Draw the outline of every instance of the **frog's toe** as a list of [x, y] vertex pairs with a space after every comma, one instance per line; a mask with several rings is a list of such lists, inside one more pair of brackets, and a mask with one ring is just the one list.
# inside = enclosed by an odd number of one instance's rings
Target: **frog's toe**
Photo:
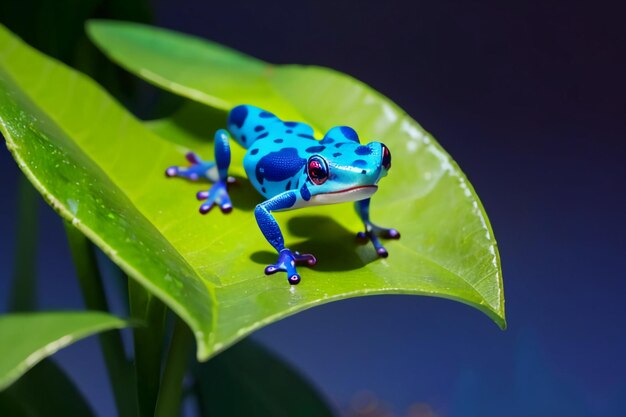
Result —
[[232, 212], [233, 208], [232, 204], [228, 203], [213, 201], [211, 202], [206, 202], [202, 204], [199, 208], [199, 212], [204, 215], [208, 213], [213, 207], [218, 206], [220, 209], [222, 213], [227, 214], [231, 212]]
[[388, 251], [382, 246], [377, 248], [376, 247], [376, 251], [378, 256], [383, 258], [387, 258], [388, 256]]
[[205, 214], [206, 214], [212, 209], [215, 204], [213, 203], [203, 203], [199, 208], [199, 212], [204, 215]]
[[300, 275], [296, 273], [292, 275], [291, 274], [288, 278], [288, 281], [290, 285], [296, 285], [300, 283], [301, 279]]
[[400, 238], [400, 234], [398, 230], [393, 228], [386, 228], [374, 225], [372, 225], [372, 229], [373, 231], [376, 235], [385, 239], [398, 239]]
[[206, 170], [202, 165], [196, 165], [191, 167], [185, 167], [171, 166], [166, 169], [165, 174], [168, 177], [180, 177], [195, 181], [201, 177], [205, 176]]
[[193, 165], [200, 164], [204, 162], [196, 153], [192, 152], [188, 152], [185, 156], [185, 157], [189, 163]]
[[275, 265], [273, 264], [267, 266], [264, 271], [265, 275], [272, 275], [281, 270]]
[[207, 214], [215, 205], [219, 206], [221, 211], [226, 214], [231, 212], [233, 208], [230, 198], [227, 191], [226, 183], [223, 181], [218, 181], [207, 191], [199, 191], [196, 195], [197, 200], [205, 200], [203, 204], [200, 206], [199, 211], [202, 214]]
[[220, 208], [222, 212], [222, 213], [227, 214], [231, 212], [232, 212], [233, 208], [232, 204], [229, 202], [223, 202], [220, 204]]
[[356, 238], [359, 243], [364, 244], [368, 242], [370, 240], [365, 232], [359, 232], [356, 234]]
[[383, 232], [381, 233], [381, 237], [388, 239], [400, 239], [400, 233], [397, 229], [391, 228], [387, 228], [389, 229], [383, 229]]
[[317, 260], [314, 255], [310, 254], [300, 254], [299, 252], [295, 252], [294, 254], [295, 262], [300, 265], [305, 264], [309, 266], [314, 266], [317, 262]]

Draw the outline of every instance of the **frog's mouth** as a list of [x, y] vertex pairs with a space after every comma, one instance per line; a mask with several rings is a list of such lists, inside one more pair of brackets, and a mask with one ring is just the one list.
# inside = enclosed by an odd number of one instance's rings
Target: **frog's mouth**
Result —
[[311, 203], [314, 205], [323, 205], [362, 200], [371, 197], [377, 190], [379, 186], [373, 185], [367, 185], [365, 186], [359, 186], [353, 187], [343, 190], [324, 193], [316, 194], [311, 199]]

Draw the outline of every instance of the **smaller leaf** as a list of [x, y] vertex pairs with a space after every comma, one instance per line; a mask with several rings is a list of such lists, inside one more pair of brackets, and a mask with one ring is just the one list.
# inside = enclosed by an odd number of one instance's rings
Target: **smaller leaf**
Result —
[[109, 314], [97, 312], [50, 312], [45, 313], [10, 314], [0, 317], [0, 380], [0, 392], [6, 388], [41, 360], [53, 354], [62, 348], [80, 339], [102, 331], [126, 327], [126, 322]]
[[259, 344], [248, 338], [240, 342], [206, 363], [199, 365], [195, 371], [202, 416], [264, 416], [279, 417], [284, 416], [319, 417], [332, 416], [333, 412], [317, 391], [306, 380], [287, 364]]
[[33, 368], [9, 388], [0, 393], [0, 415], [14, 417], [27, 416], [31, 417], [50, 416], [93, 417], [93, 412], [81, 393], [61, 368], [50, 359], [46, 359]]

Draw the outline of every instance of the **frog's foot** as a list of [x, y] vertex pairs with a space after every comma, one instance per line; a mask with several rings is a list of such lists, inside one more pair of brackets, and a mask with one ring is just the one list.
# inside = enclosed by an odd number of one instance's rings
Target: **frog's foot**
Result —
[[201, 178], [207, 178], [211, 169], [215, 167], [215, 162], [203, 161], [198, 155], [193, 152], [188, 152], [185, 157], [191, 165], [188, 167], [171, 166], [166, 169], [165, 174], [168, 177], [183, 177], [195, 181]]
[[286, 271], [288, 281], [292, 286], [297, 284], [302, 280], [296, 269], [296, 265], [305, 265], [312, 266], [316, 264], [316, 258], [310, 254], [301, 254], [298, 252], [293, 252], [288, 249], [284, 249], [279, 252], [279, 257], [277, 263], [270, 265], [265, 268], [265, 274], [270, 275], [280, 271]]
[[381, 243], [379, 238], [390, 239], [400, 239], [400, 233], [396, 229], [390, 228], [386, 228], [378, 226], [371, 224], [366, 227], [366, 231], [357, 233], [357, 240], [363, 243], [367, 243], [367, 241], [371, 241], [374, 246], [379, 257], [383, 257], [384, 258], [388, 257], [388, 252], [385, 247]]
[[230, 213], [233, 207], [227, 191], [227, 184], [225, 181], [219, 180], [211, 186], [211, 188], [207, 191], [199, 191], [196, 196], [198, 200], [204, 200], [203, 204], [200, 206], [199, 210], [201, 214], [207, 214], [215, 205], [219, 206], [223, 213]]

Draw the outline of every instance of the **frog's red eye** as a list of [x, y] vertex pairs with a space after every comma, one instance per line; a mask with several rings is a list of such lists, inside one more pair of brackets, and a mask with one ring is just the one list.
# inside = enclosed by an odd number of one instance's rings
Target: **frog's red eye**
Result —
[[381, 145], [382, 147], [382, 163], [383, 167], [387, 170], [389, 170], [391, 166], [391, 154], [389, 150], [385, 145]]
[[312, 182], [317, 185], [321, 185], [328, 179], [329, 173], [328, 167], [326, 161], [322, 157], [318, 156], [312, 156], [307, 163], [307, 173]]

